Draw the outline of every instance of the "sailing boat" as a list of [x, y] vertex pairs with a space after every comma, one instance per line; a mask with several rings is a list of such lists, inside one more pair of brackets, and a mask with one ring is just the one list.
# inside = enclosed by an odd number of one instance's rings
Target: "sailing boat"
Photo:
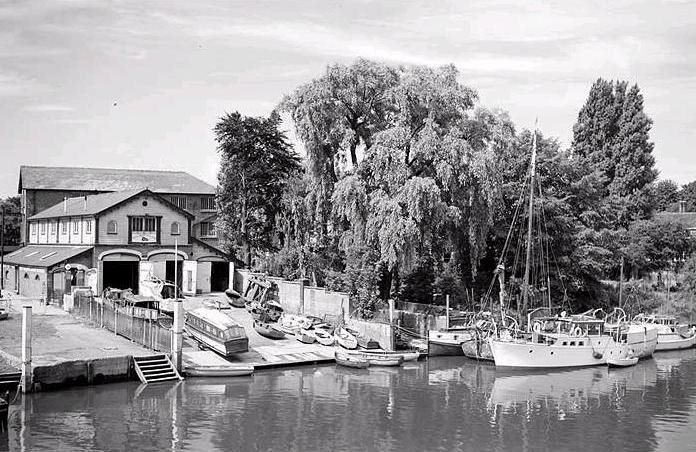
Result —
[[[607, 358], [619, 357], [624, 351], [624, 347], [619, 343], [620, 333], [613, 335], [605, 334], [605, 325], [603, 320], [588, 316], [568, 316], [564, 312], [559, 315], [545, 318], [541, 321], [532, 322], [531, 312], [526, 318], [526, 331], [521, 333], [518, 329], [504, 328], [488, 340], [496, 367], [535, 368], [566, 368], [607, 364]], [[535, 129], [533, 136], [530, 172], [526, 254], [520, 314], [524, 315], [527, 311], [529, 303], [532, 248], [532, 240], [536, 170], [537, 144], [537, 133]], [[504, 292], [502, 275], [498, 274], [501, 284], [501, 312], [504, 308]], [[547, 275], [547, 293], [549, 306], [551, 302], [549, 280]]]

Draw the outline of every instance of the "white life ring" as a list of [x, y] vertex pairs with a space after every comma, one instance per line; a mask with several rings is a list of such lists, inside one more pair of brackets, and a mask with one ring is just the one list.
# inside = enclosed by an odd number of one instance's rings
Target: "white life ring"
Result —
[[572, 330], [571, 334], [576, 337], [582, 336], [583, 333], [581, 328], [578, 326], [577, 326]]
[[541, 331], [541, 324], [537, 322], [536, 321], [533, 325], [533, 331], [536, 333], [540, 333]]

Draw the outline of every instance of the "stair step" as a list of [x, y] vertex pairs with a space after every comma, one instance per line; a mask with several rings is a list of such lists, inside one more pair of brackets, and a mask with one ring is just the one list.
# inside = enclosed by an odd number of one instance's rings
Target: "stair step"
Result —
[[162, 361], [162, 362], [143, 364], [139, 364], [140, 368], [143, 369], [159, 367], [165, 366], [163, 367], [169, 367], [169, 363], [166, 361]]
[[166, 356], [162, 355], [152, 355], [154, 356], [142, 357], [134, 357], [134, 360], [139, 363], [143, 363], [151, 361], [160, 360], [166, 360]]
[[148, 383], [152, 383], [156, 382], [167, 381], [179, 380], [179, 378], [175, 376], [171, 376], [173, 377], [170, 377], [154, 379], [149, 380]]
[[145, 375], [147, 378], [150, 382], [153, 378], [157, 378], [163, 376], [169, 376], [176, 377], [176, 375], [170, 369], [169, 371], [152, 373]]
[[166, 355], [155, 355], [148, 357], [134, 357], [134, 365], [139, 378], [144, 383], [179, 380], [182, 378], [178, 373], [169, 359]]

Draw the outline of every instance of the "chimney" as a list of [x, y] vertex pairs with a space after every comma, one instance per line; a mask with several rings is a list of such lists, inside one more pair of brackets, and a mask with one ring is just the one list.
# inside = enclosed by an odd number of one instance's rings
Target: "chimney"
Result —
[[684, 200], [680, 200], [679, 203], [679, 213], [685, 213], [686, 211], [686, 201]]
[[64, 201], [63, 205], [64, 209], [64, 213], [67, 213], [67, 199], [69, 198], [65, 197], [64, 196]]

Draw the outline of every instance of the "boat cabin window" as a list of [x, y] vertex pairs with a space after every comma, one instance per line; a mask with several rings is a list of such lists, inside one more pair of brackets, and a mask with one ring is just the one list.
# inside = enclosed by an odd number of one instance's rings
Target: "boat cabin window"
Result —
[[584, 345], [584, 341], [579, 341], [578, 344], [578, 346], [582, 346]]
[[576, 342], [575, 344], [575, 341], [571, 341], [570, 344], [570, 346], [575, 346]]
[[563, 346], [567, 346], [568, 345], [567, 341], [563, 341], [562, 344]]

